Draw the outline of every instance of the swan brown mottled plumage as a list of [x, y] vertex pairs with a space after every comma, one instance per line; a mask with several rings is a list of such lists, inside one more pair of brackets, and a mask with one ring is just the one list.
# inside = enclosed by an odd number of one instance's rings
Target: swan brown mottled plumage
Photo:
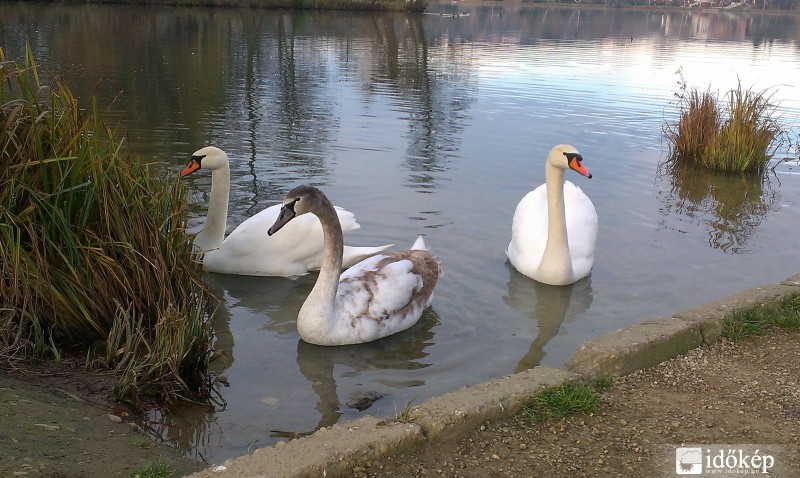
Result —
[[374, 255], [341, 272], [343, 248], [342, 231], [334, 208], [323, 192], [313, 186], [300, 186], [287, 193], [280, 215], [267, 234], [277, 236], [285, 225], [308, 213], [317, 216], [322, 224], [325, 246], [324, 259], [315, 285], [299, 311], [297, 322], [299, 335], [304, 341], [319, 345], [343, 345], [370, 342], [407, 329], [417, 323], [423, 311], [431, 302], [433, 290], [441, 273], [441, 263], [427, 248], [423, 239], [420, 235], [410, 250]]

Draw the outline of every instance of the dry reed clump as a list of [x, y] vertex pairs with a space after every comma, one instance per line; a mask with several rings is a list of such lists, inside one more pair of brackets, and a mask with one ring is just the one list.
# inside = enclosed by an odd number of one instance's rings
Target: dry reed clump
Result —
[[665, 123], [664, 134], [670, 145], [669, 164], [691, 164], [700, 165], [714, 170], [730, 172], [763, 171], [773, 154], [783, 142], [784, 132], [775, 115], [777, 108], [767, 91], [756, 92], [742, 89], [741, 83], [726, 95], [726, 103], [722, 104], [717, 94], [709, 91], [701, 92], [694, 88], [688, 91], [685, 82], [681, 81], [681, 89], [678, 95], [679, 118], [677, 124]]
[[118, 395], [133, 400], [156, 393], [164, 401], [193, 396], [206, 381], [208, 354], [212, 338], [207, 320], [211, 296], [201, 281], [201, 267], [192, 257], [191, 243], [185, 232], [185, 192], [179, 182], [157, 177], [147, 165], [133, 164], [112, 130], [98, 118], [95, 105], [91, 111], [83, 110], [63, 83], [36, 65], [29, 49], [23, 66], [8, 60], [0, 48], [0, 260], [0, 350], [5, 354], [60, 357], [62, 350], [83, 351], [89, 363], [103, 363], [119, 372]]

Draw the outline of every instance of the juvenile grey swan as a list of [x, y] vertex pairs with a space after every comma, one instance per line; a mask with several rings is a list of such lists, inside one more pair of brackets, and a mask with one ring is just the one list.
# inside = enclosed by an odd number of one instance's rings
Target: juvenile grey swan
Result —
[[308, 213], [318, 216], [324, 235], [324, 258], [316, 283], [299, 311], [297, 325], [301, 339], [312, 344], [331, 346], [363, 343], [373, 341], [407, 329], [414, 325], [431, 302], [433, 290], [442, 273], [440, 260], [428, 251], [423, 238], [419, 236], [410, 250], [375, 255], [360, 262], [341, 272], [343, 249], [342, 229], [334, 207], [321, 190], [304, 184], [287, 193], [279, 216], [268, 232], [271, 237], [291, 221]]

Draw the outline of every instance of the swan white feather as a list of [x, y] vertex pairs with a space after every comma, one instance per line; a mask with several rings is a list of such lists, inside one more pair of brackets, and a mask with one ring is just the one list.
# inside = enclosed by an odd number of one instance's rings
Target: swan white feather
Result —
[[342, 234], [331, 203], [319, 189], [309, 186], [300, 186], [289, 193], [284, 201], [281, 216], [269, 230], [270, 236], [289, 223], [307, 213], [318, 215], [325, 234], [325, 256], [317, 282], [298, 313], [297, 327], [299, 335], [304, 341], [319, 345], [343, 345], [370, 342], [410, 328], [419, 320], [424, 309], [430, 305], [434, 288], [441, 274], [441, 262], [429, 252], [422, 236], [418, 237], [410, 250], [374, 255], [341, 272], [342, 246]]
[[[290, 224], [280, 237], [268, 237], [263, 233], [276, 221], [281, 209], [281, 204], [271, 206], [242, 222], [225, 238], [228, 201], [230, 186], [230, 170], [228, 156], [222, 149], [211, 146], [200, 149], [194, 153], [190, 162], [181, 172], [181, 177], [202, 168], [212, 170], [212, 187], [205, 227], [195, 236], [194, 246], [203, 253], [203, 266], [207, 271], [219, 273], [259, 276], [298, 276], [321, 267], [323, 255], [323, 233], [321, 224], [313, 215], [304, 217]], [[374, 247], [357, 247], [345, 246], [343, 263], [347, 266], [386, 249], [389, 245]], [[350, 231], [360, 228], [353, 213], [337, 207], [336, 212], [344, 230]]]
[[524, 196], [517, 206], [512, 223], [512, 238], [507, 250], [507, 255], [511, 263], [519, 272], [540, 282], [552, 285], [565, 285], [573, 283], [589, 275], [593, 265], [598, 223], [595, 207], [589, 197], [576, 185], [563, 179], [564, 171], [569, 168], [591, 178], [590, 174], [582, 164], [582, 158], [574, 147], [567, 145], [558, 145], [551, 150], [546, 160], [546, 182]]

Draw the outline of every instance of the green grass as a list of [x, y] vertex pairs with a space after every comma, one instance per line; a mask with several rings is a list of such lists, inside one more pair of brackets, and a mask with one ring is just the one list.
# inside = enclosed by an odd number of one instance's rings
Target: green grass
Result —
[[610, 377], [601, 377], [596, 379], [594, 385], [596, 390], [603, 392], [609, 390], [613, 385], [613, 379]]
[[727, 316], [724, 323], [726, 336], [735, 341], [753, 335], [765, 335], [771, 327], [780, 327], [790, 329], [800, 329], [800, 294], [775, 305], [758, 305], [751, 308], [735, 311]]
[[411, 411], [414, 403], [420, 396], [416, 395], [410, 399], [399, 413], [395, 412], [395, 419], [401, 421], [409, 421], [411, 417]]
[[[591, 385], [579, 383], [579, 384], [565, 383], [559, 386], [546, 389], [523, 406], [521, 413], [531, 421], [538, 422], [562, 418], [568, 415], [578, 413], [588, 413], [596, 411], [600, 403], [600, 397]], [[601, 385], [610, 386], [609, 382], [604, 380]]]
[[777, 106], [768, 90], [756, 91], [744, 89], [740, 83], [726, 94], [723, 101], [717, 93], [707, 90], [702, 92], [695, 88], [689, 88], [681, 78], [680, 90], [677, 94], [679, 115], [677, 123], [665, 123], [663, 131], [670, 148], [668, 163], [672, 165], [696, 165], [719, 171], [732, 172], [757, 172], [764, 171], [768, 162], [778, 148], [786, 142], [786, 133], [778, 122]]
[[[559, 386], [546, 389], [540, 394], [534, 397], [522, 407], [521, 414], [533, 423], [559, 419], [572, 414], [596, 412], [602, 402], [599, 393], [607, 390], [613, 386], [613, 380], [608, 377], [600, 377], [593, 384], [581, 383], [565, 383]], [[734, 341], [752, 335], [765, 335], [772, 326], [800, 330], [800, 293], [779, 303], [766, 306], [760, 305], [730, 313], [725, 319], [725, 334]]]
[[154, 462], [146, 467], [135, 470], [131, 477], [132, 478], [172, 478], [175, 472], [175, 468], [165, 463], [159, 462]]
[[157, 445], [152, 440], [145, 438], [132, 442], [135, 447], [143, 449], [148, 449], [153, 448]]
[[61, 358], [62, 351], [75, 352], [94, 364], [115, 369], [119, 374], [118, 395], [134, 401], [142, 395], [156, 395], [165, 401], [192, 396], [206, 376], [208, 351], [211, 343], [211, 330], [207, 322], [211, 296], [201, 281], [201, 266], [192, 255], [191, 243], [185, 231], [185, 191], [177, 178], [165, 178], [150, 165], [134, 163], [111, 127], [103, 123], [94, 100], [89, 109], [80, 106], [63, 81], [36, 64], [29, 49], [23, 65], [8, 60], [0, 48], [0, 355]]

